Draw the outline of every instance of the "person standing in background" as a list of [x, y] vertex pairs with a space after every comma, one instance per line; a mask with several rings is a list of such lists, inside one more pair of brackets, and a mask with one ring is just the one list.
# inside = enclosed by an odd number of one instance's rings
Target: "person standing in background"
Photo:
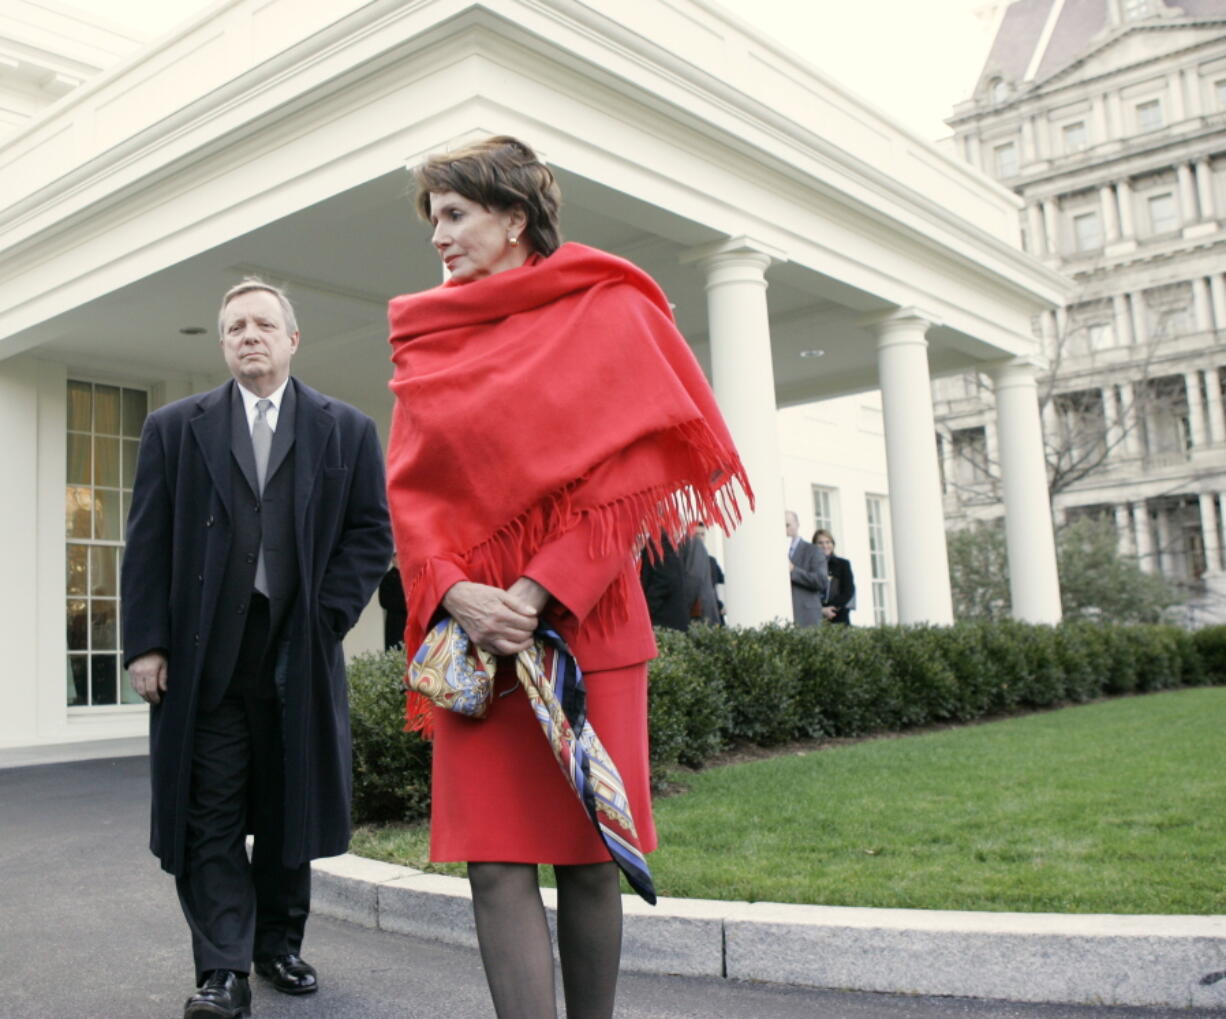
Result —
[[788, 510], [785, 514], [785, 525], [788, 542], [788, 557], [793, 607], [793, 620], [796, 626], [818, 626], [823, 620], [822, 603], [827, 591], [828, 581], [827, 567], [825, 554], [818, 547], [799, 537], [799, 521], [795, 512]]
[[835, 539], [829, 530], [819, 529], [813, 535], [813, 542], [826, 556], [829, 581], [827, 593], [823, 601], [822, 612], [826, 622], [850, 626], [849, 612], [854, 604], [855, 592], [854, 576], [849, 560], [835, 555]]

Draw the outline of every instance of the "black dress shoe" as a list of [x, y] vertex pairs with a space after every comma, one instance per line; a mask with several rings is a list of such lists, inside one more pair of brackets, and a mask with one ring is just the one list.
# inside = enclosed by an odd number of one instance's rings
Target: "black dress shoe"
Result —
[[184, 1019], [240, 1019], [251, 1015], [251, 994], [247, 976], [228, 970], [214, 970], [208, 974], [203, 984], [185, 1003]]
[[254, 967], [256, 973], [273, 984], [275, 989], [285, 994], [305, 994], [314, 992], [319, 988], [315, 969], [298, 955], [290, 953], [273, 957], [272, 959], [255, 962]]

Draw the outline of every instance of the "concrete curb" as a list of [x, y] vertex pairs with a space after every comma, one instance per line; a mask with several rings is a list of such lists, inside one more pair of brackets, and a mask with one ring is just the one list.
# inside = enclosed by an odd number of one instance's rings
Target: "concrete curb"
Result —
[[[625, 895], [623, 969], [637, 972], [730, 978], [836, 989], [1057, 1003], [1226, 1008], [1226, 916], [1140, 916], [997, 913], [854, 908], [662, 898], [656, 908]], [[312, 911], [362, 925], [470, 947], [476, 943], [467, 881], [346, 855], [314, 862]], [[542, 890], [552, 922], [555, 905], [553, 890]]]

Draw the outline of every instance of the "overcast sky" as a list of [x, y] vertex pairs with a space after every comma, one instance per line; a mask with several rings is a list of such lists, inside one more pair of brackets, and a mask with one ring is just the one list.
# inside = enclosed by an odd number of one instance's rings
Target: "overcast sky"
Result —
[[[953, 105], [970, 95], [990, 42], [991, 11], [1001, 0], [715, 0], [737, 16], [775, 38], [924, 137], [933, 140], [949, 133], [942, 120], [951, 114]], [[198, 11], [211, 5], [214, 0], [62, 0], [67, 4], [96, 14], [114, 24], [156, 37]]]

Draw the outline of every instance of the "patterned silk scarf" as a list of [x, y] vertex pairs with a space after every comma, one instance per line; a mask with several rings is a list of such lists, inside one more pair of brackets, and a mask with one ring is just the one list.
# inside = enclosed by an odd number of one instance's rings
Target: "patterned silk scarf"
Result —
[[[650, 870], [643, 854], [622, 778], [586, 716], [586, 690], [581, 669], [562, 638], [547, 624], [537, 628], [533, 647], [516, 655], [516, 674], [528, 697], [534, 715], [564, 776], [572, 787], [612, 857], [634, 891], [650, 904], [655, 904], [656, 896]], [[458, 698], [471, 700], [471, 691], [479, 686], [478, 699], [492, 697], [492, 679], [496, 666], [496, 657], [472, 645], [460, 625], [446, 617], [433, 627], [410, 663], [410, 682], [422, 684], [426, 673], [439, 686], [469, 693]], [[476, 717], [484, 716], [486, 707], [460, 706], [453, 701], [445, 706]]]

